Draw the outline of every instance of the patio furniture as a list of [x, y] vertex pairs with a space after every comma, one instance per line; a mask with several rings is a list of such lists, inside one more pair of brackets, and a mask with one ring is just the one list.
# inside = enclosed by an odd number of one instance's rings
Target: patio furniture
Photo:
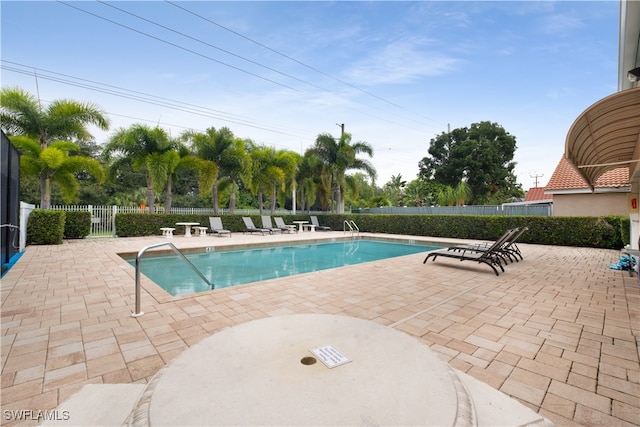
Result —
[[286, 225], [282, 217], [274, 217], [275, 223], [276, 223], [276, 227], [280, 228], [283, 232], [286, 231], [290, 233], [293, 232], [297, 232], [297, 227], [294, 225]]
[[319, 223], [317, 216], [310, 216], [311, 222], [311, 224], [315, 226], [315, 228], [321, 231], [330, 231], [331, 229], [330, 227], [326, 226], [321, 226]]
[[291, 221], [295, 224], [298, 224], [298, 229], [300, 232], [304, 232], [303, 226], [309, 223], [309, 221], [304, 221], [300, 220], [302, 221]]
[[262, 226], [264, 229], [268, 229], [270, 233], [278, 232], [282, 233], [284, 231], [283, 230], [277, 227], [273, 227], [271, 219], [272, 218], [268, 215], [262, 215], [261, 218], [262, 222]]
[[191, 227], [194, 226], [198, 226], [201, 224], [197, 222], [177, 222], [176, 225], [179, 226], [184, 226], [185, 228], [185, 236], [183, 237], [188, 237], [186, 238], [192, 237], [191, 231]]
[[211, 232], [218, 235], [219, 236], [225, 235], [229, 235], [230, 238], [231, 236], [231, 231], [224, 228], [222, 221], [220, 217], [209, 217], [210, 226]]
[[505, 271], [502, 265], [500, 256], [496, 249], [500, 247], [504, 242], [505, 239], [511, 235], [506, 233], [503, 237], [495, 242], [485, 250], [481, 251], [470, 249], [465, 249], [461, 247], [452, 247], [431, 252], [427, 256], [423, 262], [424, 265], [431, 256], [435, 262], [438, 256], [449, 258], [457, 259], [461, 261], [474, 261], [479, 263], [483, 263], [491, 267], [496, 275], [497, 276], [500, 274], [498, 268], [503, 272]]
[[194, 230], [197, 230], [199, 236], [202, 237], [206, 237], [207, 235], [207, 227], [200, 226], [196, 226], [195, 228], [194, 226]]
[[447, 250], [461, 252], [459, 251], [480, 252], [486, 252], [490, 247], [494, 246], [494, 251], [505, 264], [510, 261], [518, 261], [517, 256], [512, 254], [510, 251], [509, 246], [511, 242], [515, 242], [515, 239], [521, 235], [523, 231], [516, 227], [517, 228], [507, 230], [500, 238], [493, 242], [488, 242], [476, 244], [453, 246], [447, 248]]
[[173, 238], [173, 231], [175, 231], [175, 228], [165, 227], [163, 227], [159, 229], [161, 229], [163, 237], [168, 238]]
[[255, 227], [254, 223], [250, 217], [242, 217], [244, 223], [246, 228], [246, 232], [253, 233], [258, 232], [264, 235], [265, 232], [271, 233], [272, 232], [268, 229]]

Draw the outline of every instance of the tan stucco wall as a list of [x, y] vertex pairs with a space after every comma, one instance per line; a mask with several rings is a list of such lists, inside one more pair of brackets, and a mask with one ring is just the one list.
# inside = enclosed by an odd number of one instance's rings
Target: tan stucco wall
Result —
[[621, 216], [625, 216], [629, 215], [628, 202], [629, 193], [624, 192], [620, 193], [609, 193], [577, 194], [553, 194], [553, 216], [605, 216], [610, 215]]

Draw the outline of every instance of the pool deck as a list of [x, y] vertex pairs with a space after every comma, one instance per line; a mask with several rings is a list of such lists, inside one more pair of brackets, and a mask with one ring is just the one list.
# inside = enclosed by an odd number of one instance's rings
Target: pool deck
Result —
[[[216, 236], [166, 239], [159, 237], [75, 240], [54, 246], [31, 246], [1, 281], [2, 359], [1, 389], [2, 425], [34, 425], [38, 422], [12, 420], [11, 411], [52, 410], [86, 384], [145, 384], [162, 367], [193, 345], [223, 329], [255, 319], [298, 313], [338, 314], [368, 320], [406, 332], [425, 343], [453, 368], [462, 371], [515, 399], [559, 425], [640, 426], [640, 289], [637, 278], [608, 267], [619, 260], [620, 251], [520, 244], [525, 260], [508, 265], [498, 278], [488, 266], [442, 258], [423, 265], [423, 253], [205, 292], [188, 296], [172, 297], [143, 277], [141, 299], [143, 316], [134, 317], [134, 269], [116, 254], [137, 252], [145, 246], [169, 241], [181, 249], [345, 237], [343, 232], [310, 232], [297, 234]], [[438, 243], [462, 242], [449, 239], [426, 239], [403, 237]]]

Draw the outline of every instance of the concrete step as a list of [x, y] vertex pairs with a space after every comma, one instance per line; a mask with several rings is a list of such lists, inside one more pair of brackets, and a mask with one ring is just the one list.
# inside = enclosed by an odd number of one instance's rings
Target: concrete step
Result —
[[147, 384], [88, 384], [83, 387], [54, 410], [45, 414], [48, 419], [42, 422], [40, 426], [123, 426], [139, 397], [145, 388]]

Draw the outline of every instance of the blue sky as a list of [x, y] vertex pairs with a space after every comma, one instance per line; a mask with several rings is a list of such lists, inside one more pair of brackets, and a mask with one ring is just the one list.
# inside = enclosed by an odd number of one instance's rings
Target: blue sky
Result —
[[415, 180], [419, 161], [428, 154], [429, 141], [442, 132], [487, 120], [500, 124], [517, 139], [516, 176], [525, 189], [534, 186], [532, 175], [540, 175], [539, 184], [545, 186], [564, 151], [565, 136], [574, 120], [586, 107], [617, 90], [619, 1], [414, 2], [173, 2], [155, 1], [133, 2], [41, 2], [1, 1], [1, 86], [19, 86], [46, 101], [63, 98], [95, 103], [105, 110], [113, 125], [110, 132], [93, 131], [98, 143], [105, 142], [115, 129], [137, 123], [162, 126], [176, 136], [184, 130], [229, 127], [236, 136], [278, 148], [304, 152], [321, 132], [339, 136], [341, 122], [356, 141], [366, 141], [374, 147], [372, 162], [378, 172], [377, 185], [382, 186], [393, 174]]

